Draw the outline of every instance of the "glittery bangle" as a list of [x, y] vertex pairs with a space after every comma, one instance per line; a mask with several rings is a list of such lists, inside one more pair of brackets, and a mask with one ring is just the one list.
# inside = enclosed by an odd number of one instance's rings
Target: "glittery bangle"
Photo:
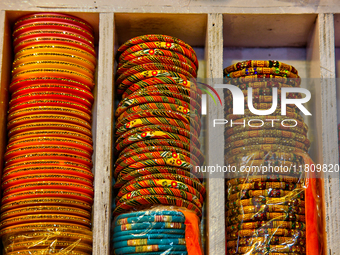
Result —
[[[259, 212], [257, 213], [241, 214], [231, 218], [227, 218], [226, 221], [228, 225], [240, 223], [266, 221], [264, 222], [270, 221], [268, 222], [275, 221], [290, 221], [294, 222], [296, 221], [300, 222], [305, 223], [305, 215], [300, 215], [292, 213], [271, 213]], [[274, 223], [273, 228], [278, 228], [279, 226]], [[298, 226], [305, 228], [305, 224], [301, 225]]]
[[14, 58], [17, 59], [25, 55], [31, 54], [42, 53], [54, 53], [71, 54], [85, 59], [91, 62], [95, 65], [96, 65], [96, 60], [95, 56], [89, 53], [88, 52], [75, 47], [68, 46], [62, 45], [54, 45], [38, 44], [36, 45], [27, 47], [22, 49], [16, 53]]
[[23, 117], [16, 118], [8, 122], [7, 127], [9, 129], [11, 129], [17, 127], [17, 126], [25, 124], [29, 122], [40, 122], [44, 121], [49, 122], [47, 121], [54, 122], [52, 121], [68, 123], [79, 125], [89, 129], [91, 129], [91, 127], [90, 123], [79, 118], [74, 117], [65, 115], [59, 115], [53, 114], [55, 115], [47, 114], [41, 114], [37, 115], [27, 115]]
[[69, 85], [90, 92], [93, 87], [94, 86], [90, 87], [86, 85], [81, 82], [71, 79], [66, 78], [68, 77], [49, 76], [45, 76], [41, 77], [33, 77], [12, 81], [9, 87], [10, 92], [13, 93], [18, 90], [27, 86], [31, 86], [45, 84], [50, 84], [65, 85]]
[[78, 125], [71, 124], [59, 122], [42, 122], [40, 123], [36, 123], [30, 124], [32, 123], [22, 125], [9, 130], [8, 134], [11, 137], [20, 133], [27, 132], [44, 129], [45, 130], [53, 130], [57, 129], [64, 130], [68, 130], [76, 132], [79, 132], [85, 135], [92, 137], [92, 135], [91, 130]]
[[20, 26], [24, 23], [31, 21], [38, 22], [38, 21], [53, 20], [68, 21], [66, 22], [72, 23], [76, 25], [81, 26], [85, 29], [87, 29], [91, 31], [93, 31], [93, 29], [91, 25], [87, 22], [77, 17], [60, 13], [36, 13], [32, 14], [26, 15], [22, 17], [15, 22], [14, 27], [16, 27]]
[[46, 114], [50, 114], [67, 115], [80, 118], [88, 122], [91, 122], [91, 115], [88, 114], [84, 112], [70, 108], [62, 107], [57, 107], [41, 106], [39, 107], [30, 107], [21, 109], [14, 111], [11, 112], [8, 116], [8, 121], [10, 121], [16, 118], [18, 118], [29, 115]]
[[92, 207], [90, 203], [70, 198], [51, 197], [45, 196], [47, 197], [42, 197], [25, 199], [19, 200], [4, 204], [1, 205], [1, 211], [2, 213], [8, 211], [8, 210], [12, 210], [20, 208], [25, 208], [33, 206], [43, 205], [48, 204], [58, 206], [70, 206], [83, 209], [88, 211], [90, 212]]
[[89, 40], [93, 40], [94, 38], [93, 33], [87, 29], [83, 29], [82, 27], [64, 22], [56, 22], [58, 21], [50, 22], [48, 21], [36, 22], [33, 21], [27, 24], [24, 24], [16, 28], [15, 29], [13, 33], [13, 37], [16, 37], [26, 32], [37, 30], [51, 29], [55, 30], [59, 30], [66, 31], [74, 33], [79, 34], [85, 37]]
[[253, 198], [240, 200], [240, 199], [233, 201], [228, 201], [226, 204], [227, 208], [235, 208], [243, 206], [248, 206], [270, 204], [278, 204], [292, 206], [299, 206], [304, 207], [305, 205], [305, 201], [304, 203], [303, 199], [304, 198], [300, 199], [293, 197], [282, 197], [278, 198], [266, 197], [255, 197]]
[[77, 96], [85, 98], [93, 104], [94, 98], [93, 94], [89, 90], [85, 90], [72, 85], [61, 84], [51, 83], [41, 83], [43, 84], [38, 84], [23, 86], [23, 87], [16, 90], [12, 93], [12, 97], [14, 97], [28, 93], [35, 92], [44, 92], [48, 91], [53, 92], [63, 92], [71, 94], [72, 93], [76, 94]]
[[43, 36], [50, 36], [78, 40], [89, 45], [90, 46], [94, 47], [94, 41], [90, 40], [83, 36], [79, 35], [79, 34], [66, 31], [61, 31], [50, 29], [45, 29], [43, 30], [34, 30], [23, 33], [13, 39], [13, 42], [14, 46], [25, 40], [29, 38], [35, 38]]

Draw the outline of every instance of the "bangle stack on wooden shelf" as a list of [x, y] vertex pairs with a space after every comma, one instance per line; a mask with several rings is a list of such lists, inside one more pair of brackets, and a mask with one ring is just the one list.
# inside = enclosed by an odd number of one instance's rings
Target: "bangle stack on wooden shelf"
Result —
[[[313, 232], [312, 228], [308, 228], [315, 223], [308, 220], [306, 215], [307, 206], [305, 176], [302, 171], [293, 171], [305, 164], [310, 143], [307, 137], [308, 129], [295, 105], [287, 105], [287, 115], [281, 115], [281, 109], [275, 109], [274, 113], [266, 116], [258, 116], [246, 109], [245, 115], [233, 115], [233, 98], [231, 92], [225, 90], [226, 119], [231, 120], [236, 124], [225, 129], [225, 162], [243, 172], [228, 179], [226, 183], [226, 222], [227, 254], [278, 254], [282, 253], [299, 254], [306, 254], [306, 243], [308, 249], [317, 247], [317, 242], [309, 240], [307, 231]], [[278, 61], [244, 61], [225, 68], [224, 73], [227, 83], [234, 84], [240, 88], [245, 96], [245, 104], [249, 106], [247, 98], [251, 96], [254, 108], [258, 110], [266, 110], [271, 109], [275, 88], [280, 96], [282, 87], [299, 87], [300, 81], [297, 70], [293, 67]], [[287, 98], [302, 97], [298, 93], [287, 94]], [[282, 125], [282, 120], [289, 120], [286, 125]], [[247, 88], [252, 88], [252, 94], [248, 94]], [[312, 246], [308, 246], [312, 242], [316, 242]], [[271, 171], [275, 168], [279, 170]]]
[[[122, 97], [116, 111], [116, 133], [115, 152], [118, 158], [115, 163], [114, 176], [116, 180], [115, 186], [118, 190], [115, 200], [116, 204], [114, 215], [125, 213], [114, 219], [114, 254], [129, 254], [133, 252], [146, 252], [142, 254], [160, 254], [165, 251], [174, 254], [202, 254], [199, 231], [199, 219], [202, 215], [202, 209], [206, 193], [205, 187], [201, 183], [200, 176], [193, 174], [193, 166], [202, 164], [204, 160], [199, 144], [199, 137], [201, 125], [200, 112], [200, 91], [190, 79], [196, 78], [198, 63], [194, 50], [187, 44], [181, 40], [167, 35], [144, 35], [129, 40], [119, 48], [118, 65], [116, 76], [116, 85], [118, 94]], [[135, 240], [135, 233], [145, 240]], [[121, 247], [126, 242], [133, 247]]]
[[5, 254], [39, 254], [64, 253], [78, 255], [92, 254], [91, 210], [94, 193], [93, 187], [92, 158], [91, 110], [94, 99], [91, 91], [94, 86], [94, 75], [96, 60], [93, 42], [93, 28], [86, 22], [70, 15], [51, 13], [38, 13], [21, 17], [14, 25], [13, 33], [15, 53], [12, 72], [12, 81], [9, 88], [11, 95], [8, 116], [8, 132], [9, 140], [5, 156], [5, 166], [2, 179], [3, 198], [2, 198], [0, 231], [3, 241]]

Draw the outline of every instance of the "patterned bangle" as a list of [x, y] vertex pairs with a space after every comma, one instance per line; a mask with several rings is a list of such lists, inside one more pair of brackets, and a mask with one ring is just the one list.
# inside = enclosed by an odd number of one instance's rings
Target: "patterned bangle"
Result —
[[304, 190], [298, 190], [297, 192], [287, 191], [279, 189], [270, 189], [266, 190], [246, 190], [238, 193], [232, 194], [227, 197], [227, 200], [230, 202], [235, 201], [241, 199], [241, 200], [246, 199], [257, 197], [266, 197], [277, 198], [284, 197], [288, 195], [289, 195], [291, 199], [295, 198], [300, 199], [304, 199]]
[[245, 183], [258, 182], [268, 182], [266, 181], [273, 182], [278, 182], [297, 183], [303, 183], [303, 179], [296, 177], [281, 175], [257, 175], [259, 176], [253, 175], [255, 176], [251, 176], [243, 178], [236, 178], [228, 180], [226, 184], [229, 185], [237, 185]]
[[277, 205], [273, 204], [275, 205], [261, 205], [247, 206], [234, 208], [227, 210], [226, 215], [228, 217], [234, 216], [238, 214], [258, 213], [259, 212], [281, 212], [288, 213], [305, 214], [305, 210], [304, 207], [297, 206]]
[[[292, 213], [270, 213], [258, 212], [260, 213], [251, 214], [253, 213], [247, 214], [243, 214], [236, 216], [232, 218], [227, 218], [226, 221], [228, 225], [247, 222], [252, 221], [250, 222], [261, 221], [280, 221], [278, 220], [285, 221], [297, 221], [305, 223], [305, 215], [300, 215]], [[278, 228], [279, 226], [274, 224], [273, 228]]]
[[276, 189], [289, 190], [293, 190], [297, 188], [299, 189], [304, 188], [302, 184], [289, 183], [281, 182], [253, 182], [251, 183], [246, 183], [228, 187], [228, 194], [233, 194], [238, 192], [242, 192], [246, 190], [251, 190], [258, 189], [256, 190], [267, 189]]
[[227, 231], [232, 232], [239, 230], [248, 229], [267, 228], [278, 228], [293, 229], [306, 230], [306, 223], [287, 221], [277, 221], [271, 220], [273, 221], [261, 221], [249, 222], [245, 222], [235, 225], [230, 225], [227, 227]]
[[229, 66], [224, 69], [224, 73], [230, 73], [236, 71], [241, 70], [245, 68], [260, 67], [270, 67], [268, 68], [274, 67], [285, 70], [289, 71], [295, 74], [298, 74], [298, 71], [292, 66], [279, 61], [273, 60], [264, 61], [262, 60], [246, 60], [248, 61], [243, 61]]
[[243, 139], [247, 139], [259, 137], [267, 138], [271, 137], [274, 138], [278, 138], [293, 139], [300, 142], [305, 144], [309, 146], [310, 142], [307, 137], [301, 134], [287, 131], [283, 130], [255, 130], [253, 131], [248, 131], [235, 134], [226, 138], [225, 143], [228, 143]]
[[303, 153], [307, 152], [303, 150], [295, 147], [283, 145], [273, 144], [262, 144], [260, 145], [254, 145], [236, 148], [231, 150], [224, 156], [228, 158], [231, 157], [232, 157], [238, 154], [247, 153], [251, 152], [252, 151], [264, 150], [265, 151], [273, 151], [288, 152], [292, 153], [297, 152]]
[[227, 247], [230, 248], [241, 246], [250, 246], [256, 244], [269, 244], [276, 245], [284, 243], [303, 245], [305, 244], [305, 239], [301, 238], [291, 237], [289, 237], [271, 236], [270, 238], [264, 237], [243, 238], [233, 241], [228, 241], [227, 243]]
[[[230, 164], [240, 162], [244, 162], [244, 161], [249, 159], [254, 160], [260, 160], [264, 163], [267, 161], [271, 162], [276, 160], [279, 161], [290, 161], [298, 164], [299, 165], [303, 165], [304, 163], [303, 158], [293, 153], [289, 153], [277, 151], [278, 152], [269, 151], [271, 152], [257, 151], [252, 151], [254, 152], [245, 153], [241, 155], [237, 155], [232, 157], [225, 157], [226, 162]], [[249, 177], [249, 181], [253, 178]], [[278, 175], [277, 178], [279, 178]]]
[[288, 197], [273, 198], [267, 197], [254, 197], [254, 198], [239, 200], [241, 199], [238, 199], [234, 201], [228, 201], [226, 204], [227, 208], [235, 208], [245, 206], [259, 205], [270, 204], [277, 204], [291, 206], [298, 206], [305, 207], [305, 203], [303, 200], [305, 199], [301, 199], [293, 197], [294, 198]]
[[229, 73], [224, 73], [225, 77], [228, 78], [237, 78], [246, 76], [250, 75], [265, 74], [271, 74], [289, 78], [299, 78], [299, 76], [287, 70], [276, 68], [278, 67], [274, 67], [268, 68], [270, 67], [253, 67], [251, 68], [246, 68], [236, 71]]
[[262, 246], [256, 247], [250, 246], [233, 248], [228, 250], [228, 254], [233, 254], [237, 253], [244, 254], [246, 253], [253, 254], [253, 252], [265, 252], [265, 254], [267, 254], [271, 252], [286, 253], [306, 254], [306, 248], [301, 246], [291, 245], [269, 245], [267, 246]]
[[228, 84], [241, 85], [239, 84], [258, 82], [277, 82], [286, 84], [295, 87], [299, 87], [301, 83], [301, 79], [297, 78], [289, 78], [271, 74], [254, 74], [256, 75], [252, 75], [236, 78], [229, 78], [225, 77], [224, 79], [224, 83]]
[[281, 125], [281, 123], [276, 122], [272, 123], [268, 122], [264, 122], [264, 125], [261, 127], [253, 127], [246, 125], [244, 126], [242, 121], [239, 125], [225, 129], [224, 133], [226, 137], [243, 132], [248, 131], [269, 130], [273, 129], [282, 130], [286, 130], [292, 132], [301, 134], [305, 136], [307, 135], [308, 128], [306, 124], [304, 122], [303, 124], [303, 128], [295, 127], [285, 127]]
[[293, 87], [292, 85], [275, 81], [259, 81], [255, 82], [250, 82], [236, 85], [242, 90], [246, 90], [250, 87], [254, 89], [261, 89], [272, 88], [276, 87], [276, 88], [280, 89], [284, 87]]
[[272, 228], [268, 229], [251, 229], [241, 230], [229, 233], [227, 233], [227, 236], [228, 240], [233, 240], [237, 239], [241, 237], [249, 237], [268, 236], [274, 236], [293, 237], [297, 237], [302, 238], [306, 237], [306, 233], [307, 232], [293, 229], [283, 229]]
[[248, 146], [262, 144], [280, 144], [288, 146], [296, 147], [303, 150], [307, 151], [309, 147], [310, 143], [308, 142], [307, 144], [299, 142], [293, 139], [282, 138], [278, 137], [279, 138], [273, 137], [252, 137], [254, 138], [243, 139], [227, 143], [225, 147], [225, 151], [228, 152], [235, 148], [241, 147], [244, 146]]

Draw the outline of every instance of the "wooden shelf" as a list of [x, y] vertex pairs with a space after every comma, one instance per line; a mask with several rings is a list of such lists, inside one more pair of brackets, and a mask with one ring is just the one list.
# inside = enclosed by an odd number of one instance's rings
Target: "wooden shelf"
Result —
[[[312, 157], [318, 163], [338, 163], [337, 129], [337, 101], [335, 87], [336, 63], [340, 58], [340, 41], [340, 14], [325, 14], [317, 12], [311, 5], [301, 6], [297, 3], [282, 3], [282, 9], [291, 14], [281, 14], [275, 1], [268, 1], [266, 11], [261, 12], [250, 4], [242, 11], [236, 4], [232, 7], [227, 4], [218, 3], [214, 6], [193, 1], [190, 8], [177, 8], [184, 5], [181, 1], [170, 4], [168, 8], [153, 1], [154, 7], [137, 5], [136, 9], [131, 9], [124, 3], [118, 3], [114, 6], [107, 6], [106, 1], [84, 1], [83, 5], [75, 5], [73, 0], [54, 6], [47, 6], [50, 1], [46, 0], [39, 6], [14, 1], [13, 5], [0, 3], [0, 8], [4, 6], [0, 14], [0, 86], [0, 171], [3, 164], [3, 154], [6, 142], [6, 115], [8, 100], [7, 90], [10, 80], [10, 71], [12, 59], [10, 28], [16, 18], [25, 14], [38, 11], [61, 11], [83, 18], [94, 26], [98, 51], [98, 64], [96, 76], [95, 102], [93, 110], [93, 137], [95, 144], [93, 157], [95, 180], [95, 200], [93, 209], [94, 255], [108, 255], [110, 250], [111, 202], [113, 157], [112, 153], [114, 100], [114, 56], [118, 46], [128, 39], [142, 34], [161, 33], [178, 37], [193, 46], [197, 52], [200, 64], [199, 77], [217, 79], [222, 77], [223, 68], [239, 60], [252, 59], [277, 59], [295, 66], [302, 77], [325, 78], [315, 95], [316, 114], [309, 123], [313, 127], [310, 133], [313, 143]], [[224, 178], [207, 179], [207, 201], [206, 205], [207, 217], [205, 236], [207, 255], [225, 255]], [[336, 241], [340, 230], [339, 225], [339, 180], [335, 178], [323, 179], [323, 209], [325, 242], [327, 246], [326, 255], [338, 254], [340, 243]], [[207, 164], [214, 164], [221, 155], [211, 155], [208, 150], [223, 141], [212, 127], [207, 125]], [[214, 110], [217, 115], [223, 115], [223, 108]], [[213, 107], [213, 103], [209, 102], [208, 107]], [[295, 6], [295, 11], [291, 10]]]

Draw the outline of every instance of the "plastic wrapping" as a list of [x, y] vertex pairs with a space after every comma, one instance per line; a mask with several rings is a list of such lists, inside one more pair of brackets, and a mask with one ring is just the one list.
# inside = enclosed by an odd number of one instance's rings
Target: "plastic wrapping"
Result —
[[192, 255], [203, 255], [200, 230], [200, 219], [195, 213], [187, 209], [174, 206], [163, 206], [159, 205], [146, 210], [140, 210], [122, 214], [114, 218], [113, 225], [113, 250], [115, 255], [136, 254], [165, 254]]
[[[308, 127], [305, 123], [299, 109], [295, 105], [289, 104], [286, 108], [287, 113], [283, 114], [279, 106], [269, 115], [257, 115], [249, 110], [249, 102], [258, 110], [267, 110], [272, 107], [274, 88], [280, 98], [282, 88], [299, 87], [301, 82], [295, 68], [278, 61], [253, 61], [249, 60], [232, 65], [224, 70], [225, 78], [225, 83], [232, 84], [243, 91], [246, 109], [243, 115], [233, 115], [233, 96], [230, 90], [224, 90], [225, 104], [225, 119], [234, 121], [235, 125], [227, 126], [225, 130], [225, 164], [235, 168], [235, 172], [227, 174], [226, 186], [226, 254], [313, 254], [318, 255], [322, 254], [322, 228], [320, 196], [317, 177], [314, 171], [310, 171], [315, 165], [308, 154], [308, 150], [311, 144], [307, 137]], [[286, 97], [291, 99], [303, 97], [298, 93], [287, 93]]]

